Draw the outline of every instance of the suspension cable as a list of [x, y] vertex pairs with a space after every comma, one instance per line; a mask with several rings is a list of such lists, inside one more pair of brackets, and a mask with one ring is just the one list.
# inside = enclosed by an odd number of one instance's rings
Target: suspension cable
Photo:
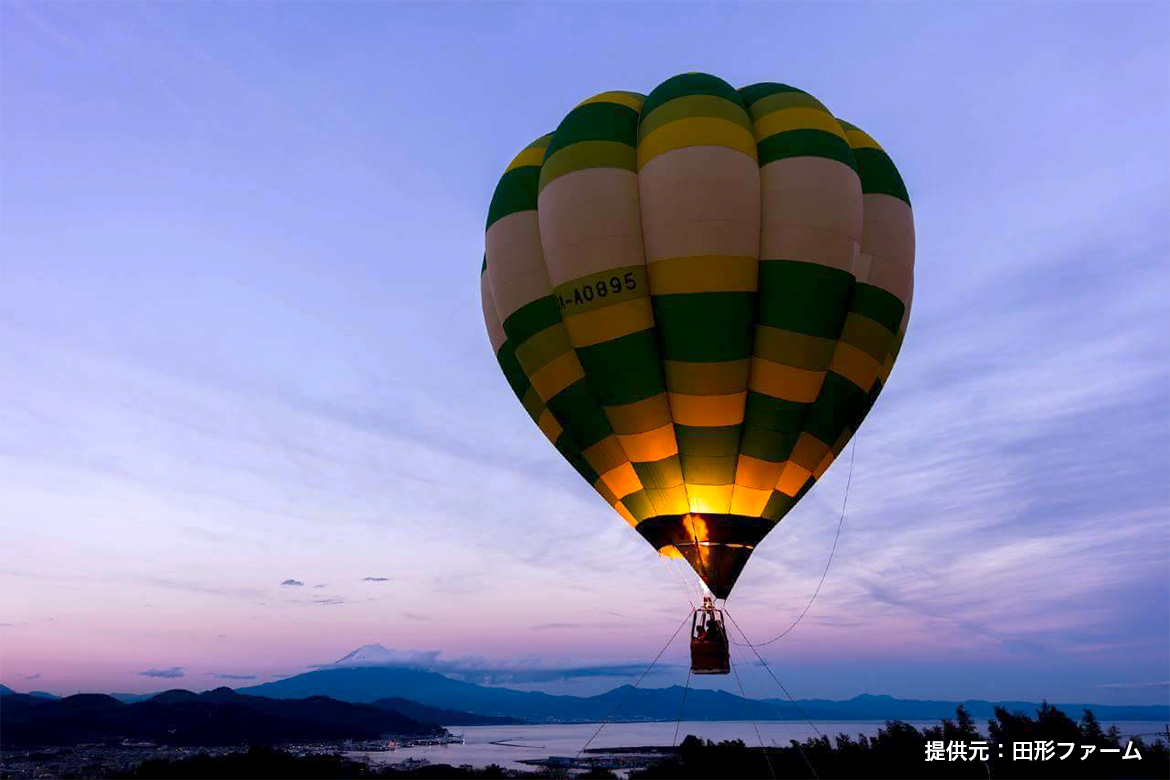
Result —
[[[755, 644], [753, 647], [762, 647], [777, 642], [793, 630], [802, 620], [812, 607], [825, 581], [838, 545], [846, 513], [847, 502], [852, 478], [856, 448], [857, 438], [856, 433], [852, 440], [849, 472], [845, 489], [839, 522], [829, 555], [820, 579], [811, 597], [798, 617], [784, 630], [776, 636], [766, 641]], [[731, 639], [733, 644], [740, 644]]]
[[678, 716], [676, 720], [676, 726], [672, 743], [672, 748], [678, 745], [678, 735], [685, 708], [685, 704], [689, 690], [689, 685], [691, 680], [692, 672], [691, 668], [688, 664], [688, 669], [686, 685], [682, 699]]
[[[767, 747], [764, 743], [755, 718], [756, 710], [753, 706], [752, 711], [752, 724], [763, 753], [765, 761], [768, 767], [770, 776], [776, 780], [776, 776], [767, 752]], [[749, 701], [736, 665], [732, 661], [729, 652], [728, 657], [728, 662], [734, 674], [743, 699]]]
[[634, 684], [605, 718], [596, 731], [574, 757], [575, 762], [597, 737], [605, 727], [621, 708], [670, 646], [686, 624], [692, 619], [689, 613], [669, 639]]
[[824, 735], [808, 717], [784, 685], [780, 682], [778, 678], [764, 659], [757, 650], [758, 645], [751, 643], [736, 622], [731, 614], [724, 607], [724, 612], [728, 618], [744, 640], [743, 645], [751, 648], [756, 656], [772, 678], [784, 693], [788, 699], [819, 737], [824, 737]]

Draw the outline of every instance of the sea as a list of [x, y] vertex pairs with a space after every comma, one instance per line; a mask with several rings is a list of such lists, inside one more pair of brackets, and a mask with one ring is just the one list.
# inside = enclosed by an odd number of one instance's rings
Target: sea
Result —
[[[683, 721], [676, 727], [676, 722], [632, 723], [609, 723], [598, 733], [600, 724], [543, 724], [512, 726], [447, 727], [455, 735], [463, 734], [464, 743], [439, 746], [401, 747], [392, 752], [349, 752], [348, 757], [363, 760], [367, 757], [371, 764], [400, 763], [411, 760], [438, 764], [484, 766], [495, 764], [512, 769], [532, 771], [539, 767], [523, 762], [554, 757], [574, 757], [594, 735], [590, 749], [673, 745], [689, 734], [714, 741], [740, 739], [750, 746], [761, 744], [787, 746], [790, 740], [802, 741], [818, 735], [807, 722], [789, 721]], [[820, 732], [832, 738], [839, 734], [874, 736], [885, 721], [820, 721], [815, 724]], [[1124, 737], [1143, 735], [1148, 742], [1154, 738], [1150, 735], [1165, 731], [1166, 724], [1140, 721], [1122, 721], [1115, 724], [1103, 722], [1102, 727], [1117, 725]], [[910, 721], [918, 730], [937, 725], [941, 721]]]

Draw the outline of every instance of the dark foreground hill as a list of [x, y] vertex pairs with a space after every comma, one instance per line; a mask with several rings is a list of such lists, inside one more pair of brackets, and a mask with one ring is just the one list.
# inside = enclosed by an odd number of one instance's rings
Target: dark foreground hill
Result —
[[199, 694], [183, 690], [166, 691], [146, 701], [127, 704], [102, 694], [80, 694], [55, 701], [16, 693], [0, 696], [0, 745], [4, 748], [75, 744], [127, 739], [186, 746], [220, 746], [250, 744], [276, 744], [301, 741], [368, 740], [390, 734], [416, 736], [444, 733], [438, 724], [418, 721], [389, 708], [341, 701], [320, 696], [289, 700], [276, 700], [239, 694], [226, 687]]
[[[805, 715], [814, 720], [936, 720], [950, 716], [961, 703], [974, 718], [992, 718], [997, 705], [1009, 711], [1035, 711], [1040, 704], [1027, 702], [949, 701], [902, 700], [887, 696], [861, 695], [845, 701], [821, 700], [798, 700], [799, 709], [785, 699], [752, 700], [721, 691], [691, 689], [688, 693], [680, 686], [634, 689], [627, 685], [593, 697], [562, 696], [476, 685], [428, 671], [401, 667], [342, 667], [317, 670], [270, 683], [238, 689], [242, 692], [274, 698], [301, 698], [312, 695], [325, 695], [345, 701], [370, 702], [395, 696], [432, 707], [472, 711], [481, 715], [511, 717], [536, 722], [586, 722], [603, 720], [617, 710], [617, 721], [672, 721], [678, 718], [686, 695], [683, 720], [802, 720]], [[1058, 705], [1070, 713], [1091, 709], [1103, 720], [1145, 720], [1163, 722], [1170, 718], [1170, 706], [1120, 706], [1067, 703]]]
[[527, 722], [519, 718], [487, 716], [425, 705], [398, 697], [390, 697], [373, 701], [373, 705], [398, 712], [420, 722], [437, 723], [447, 726], [474, 726], [519, 725]]

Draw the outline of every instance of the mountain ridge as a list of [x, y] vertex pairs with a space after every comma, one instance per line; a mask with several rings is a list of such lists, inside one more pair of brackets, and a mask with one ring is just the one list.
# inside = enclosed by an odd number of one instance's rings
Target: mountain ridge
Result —
[[[883, 695], [862, 694], [849, 700], [807, 699], [794, 703], [779, 699], [752, 700], [723, 691], [681, 688], [634, 688], [628, 684], [589, 698], [475, 685], [419, 668], [384, 666], [346, 666], [319, 669], [276, 681], [238, 689], [241, 693], [278, 698], [326, 695], [345, 701], [371, 703], [379, 699], [399, 697], [430, 707], [455, 709], [493, 717], [510, 717], [536, 722], [596, 722], [611, 716], [620, 703], [621, 711], [614, 719], [629, 721], [675, 720], [681, 711], [685, 720], [801, 720], [806, 716], [814, 720], [935, 720], [952, 717], [961, 703], [974, 718], [991, 718], [997, 705], [1012, 711], [1030, 711], [1039, 707], [1039, 702], [1011, 701], [996, 702], [974, 699], [959, 701], [901, 699]], [[1058, 708], [1073, 714], [1091, 708], [1100, 720], [1140, 720], [1163, 721], [1170, 718], [1170, 706], [1057, 703]]]

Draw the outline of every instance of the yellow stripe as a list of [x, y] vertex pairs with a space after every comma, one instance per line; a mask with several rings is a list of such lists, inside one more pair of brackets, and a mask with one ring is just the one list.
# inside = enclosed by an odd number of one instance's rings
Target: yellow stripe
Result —
[[515, 353], [518, 361], [526, 374], [532, 375], [545, 365], [559, 356], [571, 350], [572, 346], [562, 323], [558, 322], [533, 335], [517, 348]]
[[801, 432], [790, 456], [790, 460], [810, 473], [816, 468], [820, 461], [830, 449], [828, 445], [806, 432]]
[[848, 379], [862, 390], [868, 392], [882, 371], [882, 365], [867, 353], [845, 342], [839, 342], [829, 369]]
[[759, 358], [752, 360], [749, 386], [752, 390], [772, 397], [794, 402], [810, 403], [816, 400], [824, 380], [826, 371], [812, 371], [784, 365]]
[[631, 464], [628, 461], [601, 475], [601, 481], [607, 485], [619, 499], [641, 489], [642, 486]]
[[673, 424], [668, 424], [659, 428], [641, 433], [630, 435], [617, 435], [618, 439], [630, 460], [638, 463], [655, 462], [679, 453], [675, 438]]
[[642, 297], [565, 318], [564, 323], [574, 347], [579, 348], [605, 342], [653, 327], [655, 322], [649, 297]]
[[652, 430], [670, 422], [672, 418], [666, 394], [663, 393], [652, 397], [628, 404], [606, 407], [604, 410], [615, 432], [620, 435], [630, 435]]
[[812, 336], [769, 326], [758, 324], [756, 329], [753, 354], [761, 358], [797, 368], [812, 370], [826, 370], [830, 364], [837, 340]]
[[582, 451], [582, 455], [592, 468], [599, 474], [604, 474], [624, 462], [629, 461], [616, 436], [609, 436]]
[[672, 392], [695, 396], [717, 395], [741, 392], [747, 388], [751, 360], [746, 358], [741, 360], [708, 362], [696, 362], [664, 360], [662, 364], [667, 388]]
[[777, 133], [800, 129], [815, 129], [831, 133], [848, 142], [846, 135], [837, 120], [827, 113], [816, 108], [789, 108], [766, 114], [754, 122], [756, 138], [762, 140]]
[[669, 123], [651, 132], [638, 145], [638, 165], [639, 169], [656, 157], [672, 150], [695, 146], [721, 146], [739, 151], [758, 161], [758, 154], [754, 135], [741, 126], [727, 120], [704, 117], [696, 117]]
[[546, 408], [544, 404], [540, 399], [539, 395], [533, 387], [529, 386], [521, 400], [522, 404], [534, 422], [538, 420]]
[[656, 260], [648, 265], [650, 294], [657, 295], [714, 292], [755, 292], [758, 287], [758, 258], [750, 257], [709, 255], [677, 257]]
[[542, 165], [543, 159], [546, 151], [546, 147], [533, 147], [524, 150], [516, 156], [506, 169], [505, 173], [509, 172], [519, 167], [534, 166], [538, 167]]
[[612, 91], [602, 93], [588, 99], [578, 104], [576, 108], [593, 103], [604, 102], [615, 103], [627, 106], [637, 112], [640, 112], [644, 101], [633, 95], [621, 92]]
[[801, 489], [812, 472], [791, 461], [787, 461], [775, 488], [790, 497], [794, 497]]
[[574, 351], [569, 351], [550, 362], [530, 376], [530, 381], [543, 401], [547, 402], [558, 393], [585, 375]]
[[869, 148], [880, 150], [883, 148], [873, 138], [863, 131], [859, 130], [850, 130], [846, 132], [846, 138], [852, 149]]
[[731, 497], [733, 492], [733, 485], [687, 485], [687, 491], [691, 512], [702, 514], [730, 514]]
[[538, 427], [551, 442], [555, 443], [563, 429], [559, 423], [551, 413], [546, 409], [540, 416], [537, 422]]
[[770, 486], [766, 489], [755, 489], [736, 484], [733, 488], [730, 510], [732, 514], [753, 517], [760, 517], [773, 491]]
[[675, 393], [667, 393], [674, 422], [683, 425], [702, 427], [711, 427], [735, 425], [743, 422], [747, 391], [721, 395], [687, 395]]
[[736, 484], [751, 488], [772, 490], [776, 484], [783, 469], [784, 464], [764, 460], [741, 454], [740, 453], [736, 473]]
[[684, 514], [690, 510], [686, 487], [681, 485], [667, 488], [646, 488], [644, 492], [650, 500], [657, 514], [661, 515]]

